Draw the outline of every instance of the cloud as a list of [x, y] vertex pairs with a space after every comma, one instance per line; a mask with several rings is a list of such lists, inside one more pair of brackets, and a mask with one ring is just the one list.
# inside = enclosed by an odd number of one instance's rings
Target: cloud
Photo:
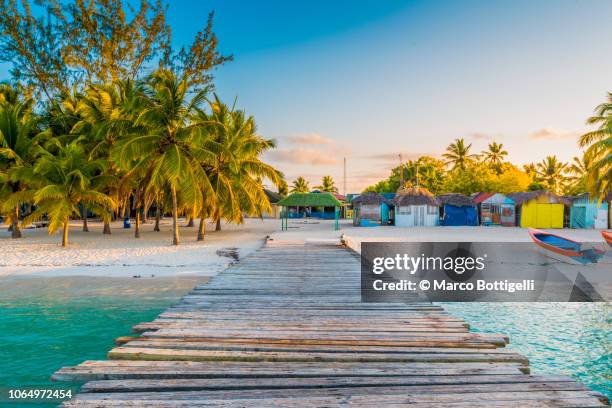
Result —
[[340, 161], [336, 154], [332, 154], [310, 149], [302, 148], [296, 148], [292, 149], [279, 149], [269, 152], [268, 154], [271, 159], [277, 162], [281, 162], [295, 164], [326, 165], [331, 165], [338, 164]]
[[568, 131], [550, 128], [543, 128], [529, 133], [528, 136], [529, 139], [538, 140], [554, 140], [573, 139], [579, 137], [580, 133], [576, 131]]
[[295, 144], [316, 145], [327, 145], [334, 144], [333, 140], [326, 138], [317, 133], [312, 132], [312, 133], [301, 134], [287, 137], [287, 140], [291, 143]]
[[478, 132], [474, 132], [469, 134], [466, 137], [474, 140], [492, 140], [493, 138], [494, 137], [485, 133]]

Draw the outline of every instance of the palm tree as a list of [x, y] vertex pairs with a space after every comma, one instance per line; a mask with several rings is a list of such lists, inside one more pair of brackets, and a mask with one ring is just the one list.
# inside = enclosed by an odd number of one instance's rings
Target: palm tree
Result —
[[441, 155], [447, 160], [445, 164], [452, 164], [453, 168], [458, 168], [464, 170], [468, 164], [478, 157], [478, 155], [469, 153], [472, 143], [466, 146], [463, 138], [458, 138], [452, 143], [448, 146], [446, 150], [448, 152]]
[[493, 167], [499, 175], [501, 172], [501, 166], [505, 158], [509, 153], [503, 149], [503, 144], [499, 143], [493, 142], [488, 144], [488, 149], [483, 151], [482, 154], [484, 161]]
[[[210, 201], [205, 207], [212, 208], [212, 216], [216, 223], [216, 231], [221, 229], [221, 219], [238, 223], [243, 222], [243, 215], [257, 216], [261, 217], [264, 212], [271, 211], [269, 200], [265, 193], [261, 180], [265, 177], [278, 186], [281, 182], [282, 174], [274, 168], [260, 160], [261, 154], [275, 147], [275, 142], [264, 138], [257, 134], [254, 118], [246, 115], [244, 111], [231, 109], [215, 95], [209, 102], [211, 114], [200, 113], [200, 123], [204, 125], [211, 136], [210, 140], [206, 143], [206, 148], [214, 154], [214, 160], [204, 163], [216, 199]], [[208, 215], [209, 210], [205, 210], [202, 216]], [[199, 225], [203, 225], [202, 218]]]
[[[110, 154], [118, 139], [130, 133], [137, 110], [142, 97], [142, 89], [133, 81], [127, 80], [105, 85], [90, 85], [79, 99], [76, 108], [79, 120], [72, 128], [71, 133], [87, 136], [90, 157], [94, 159], [103, 159], [107, 162], [102, 175], [97, 178], [97, 190], [111, 196], [116, 201], [126, 202], [127, 197], [119, 198], [120, 188], [120, 181], [124, 174], [110, 159]], [[103, 234], [111, 234], [110, 224], [112, 213], [101, 214], [104, 223]], [[84, 230], [87, 219], [85, 215], [84, 220]]]
[[585, 149], [585, 159], [587, 159], [592, 163], [588, 171], [587, 180], [587, 185], [591, 193], [596, 196], [601, 200], [611, 191], [612, 169], [612, 93], [608, 93], [606, 102], [600, 105], [595, 108], [595, 115], [586, 120], [588, 125], [598, 125], [598, 128], [581, 136], [579, 140], [579, 145]]
[[205, 89], [190, 95], [192, 87], [189, 77], [178, 78], [171, 70], [159, 69], [150, 76], [143, 87], [146, 97], [144, 104], [134, 123], [136, 128], [131, 134], [120, 139], [113, 148], [113, 158], [118, 167], [124, 170], [127, 176], [136, 175], [144, 186], [144, 194], [153, 196], [162, 191], [169, 190], [172, 206], [173, 228], [173, 244], [178, 246], [180, 242], [178, 218], [179, 211], [203, 207], [205, 194], [212, 194], [212, 188], [202, 163], [210, 161], [215, 157], [204, 147], [207, 136], [203, 131], [202, 124], [195, 120], [205, 99]]
[[40, 178], [41, 188], [14, 193], [7, 202], [10, 205], [22, 200], [30, 200], [35, 204], [36, 208], [33, 212], [24, 218], [23, 224], [26, 225], [45, 216], [49, 218], [48, 230], [51, 235], [61, 227], [63, 228], [62, 241], [62, 246], [68, 246], [68, 223], [71, 216], [80, 216], [79, 205], [86, 205], [100, 212], [107, 211], [115, 207], [115, 203], [111, 198], [104, 194], [92, 189], [92, 179], [102, 170], [102, 162], [90, 160], [82, 147], [76, 141], [61, 147], [56, 155], [47, 153], [42, 155], [33, 167], [22, 170], [22, 174], [29, 173]]
[[288, 194], [288, 185], [286, 181], [283, 178], [278, 186], [278, 194], [283, 198], [287, 196]]
[[560, 192], [561, 188], [567, 180], [565, 174], [567, 170], [567, 163], [560, 162], [555, 155], [551, 156], [547, 156], [545, 160], [543, 160], [536, 165], [536, 169], [537, 179], [545, 184], [548, 189], [556, 193]]
[[[40, 148], [39, 144], [42, 139], [39, 133], [39, 120], [31, 110], [32, 100], [21, 101], [17, 91], [4, 84], [0, 90], [0, 170], [2, 170], [5, 188], [5, 194], [9, 195], [25, 189], [30, 181], [16, 175], [19, 170], [24, 167], [31, 167], [40, 153]], [[11, 238], [21, 238], [21, 232], [19, 226], [19, 209], [22, 202], [17, 201], [12, 208], [6, 210], [11, 221]]]
[[315, 188], [324, 192], [337, 193], [339, 189], [335, 186], [335, 182], [331, 176], [324, 176], [322, 179], [322, 185], [316, 186]]
[[310, 190], [309, 184], [303, 177], [299, 176], [296, 180], [293, 181], [292, 186], [290, 192], [293, 193], [308, 193]]

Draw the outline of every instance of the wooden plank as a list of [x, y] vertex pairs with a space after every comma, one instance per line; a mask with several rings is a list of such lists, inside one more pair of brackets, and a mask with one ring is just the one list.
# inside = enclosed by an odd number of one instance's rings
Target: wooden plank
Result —
[[512, 375], [529, 373], [528, 367], [517, 363], [381, 363], [367, 362], [363, 363], [277, 362], [260, 362], [254, 363], [226, 361], [199, 362], [187, 361], [106, 360], [108, 361], [86, 361], [75, 367], [65, 367], [56, 372], [52, 378], [56, 381], [87, 381], [108, 379], [153, 378], [164, 379], [169, 378], [283, 378], [336, 376], [351, 377], [370, 376], [406, 376], [415, 375], [424, 376], [447, 375], [473, 376], [477, 375], [498, 374]]

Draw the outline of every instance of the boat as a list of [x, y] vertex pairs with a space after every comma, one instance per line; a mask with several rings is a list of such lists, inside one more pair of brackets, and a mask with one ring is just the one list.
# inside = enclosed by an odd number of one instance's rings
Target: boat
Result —
[[610, 231], [602, 230], [601, 233], [604, 239], [608, 244], [608, 245], [612, 246], [612, 231]]
[[542, 250], [545, 255], [563, 262], [574, 264], [580, 264], [584, 265], [597, 263], [604, 255], [605, 251], [595, 248], [583, 248], [583, 243], [576, 241], [554, 234], [543, 231], [531, 229], [529, 233], [532, 239]]

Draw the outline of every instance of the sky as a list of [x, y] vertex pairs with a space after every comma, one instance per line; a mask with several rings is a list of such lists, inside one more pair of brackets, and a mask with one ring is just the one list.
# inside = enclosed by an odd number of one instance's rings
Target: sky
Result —
[[545, 1], [408, 1], [390, 0], [286, 1], [174, 0], [169, 3], [169, 19], [176, 45], [187, 43], [205, 23], [208, 12], [213, 9], [220, 50], [233, 54], [235, 60], [214, 71], [217, 94], [255, 116], [260, 134], [278, 141], [278, 148], [264, 157], [284, 172], [289, 182], [302, 175], [314, 186], [326, 175], [331, 175], [343, 193], [343, 157], [347, 162], [347, 192], [356, 192], [388, 176], [390, 169], [399, 163], [398, 153], [408, 160], [424, 154], [439, 156], [455, 138], [465, 138], [478, 153], [492, 141], [503, 143], [511, 161], [522, 165], [555, 154], [565, 162], [580, 154], [576, 137], [588, 129], [584, 122], [612, 88], [612, 55], [606, 45], [612, 34], [612, 2], [595, 0], [588, 2], [563, 0]]

